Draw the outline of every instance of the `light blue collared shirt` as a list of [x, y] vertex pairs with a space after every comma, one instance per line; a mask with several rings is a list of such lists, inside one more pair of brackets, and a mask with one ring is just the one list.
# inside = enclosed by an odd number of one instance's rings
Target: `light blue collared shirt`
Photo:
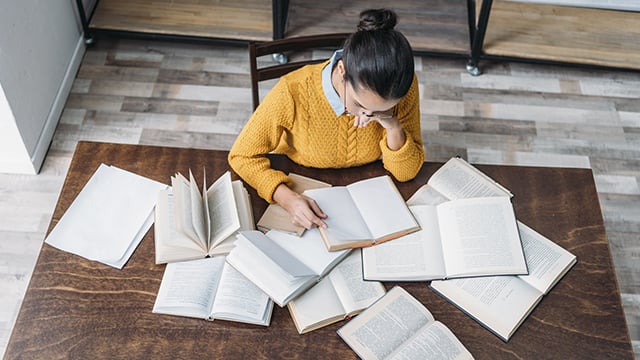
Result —
[[345, 107], [343, 102], [334, 88], [332, 84], [331, 79], [332, 70], [336, 62], [341, 59], [343, 50], [336, 50], [332, 56], [329, 63], [324, 67], [321, 74], [322, 78], [322, 84], [324, 93], [330, 105], [336, 114], [337, 117], [345, 113]]

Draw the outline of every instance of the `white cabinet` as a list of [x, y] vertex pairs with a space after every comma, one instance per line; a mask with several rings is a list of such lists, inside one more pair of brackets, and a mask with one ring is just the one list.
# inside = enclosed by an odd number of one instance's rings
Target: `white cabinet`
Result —
[[67, 0], [23, 0], [11, 2], [0, 11], [0, 84], [2, 90], [0, 94], [0, 173], [38, 173], [48, 149], [62, 110], [84, 52], [82, 34], [74, 3]]

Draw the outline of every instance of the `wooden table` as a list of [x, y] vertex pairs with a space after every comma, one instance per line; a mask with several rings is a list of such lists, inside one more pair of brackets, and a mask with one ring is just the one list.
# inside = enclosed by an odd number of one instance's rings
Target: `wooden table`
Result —
[[[357, 357], [335, 332], [343, 323], [338, 323], [304, 335], [298, 335], [286, 309], [276, 307], [269, 328], [224, 321], [209, 322], [202, 320], [153, 314], [152, 309], [165, 266], [154, 264], [153, 231], [150, 230], [123, 270], [119, 270], [63, 252], [44, 243], [6, 352], [6, 359], [40, 359], [155, 358], [311, 359], [318, 358], [346, 359]], [[387, 287], [401, 285], [425, 304], [435, 316], [453, 331], [477, 359], [519, 358], [526, 359], [634, 359], [592, 174], [589, 169], [577, 169], [478, 165], [480, 169], [515, 193], [513, 201], [517, 218], [578, 256], [578, 263], [542, 301], [507, 344], [430, 290], [425, 282], [405, 283], [386, 283]], [[192, 170], [199, 179], [204, 165], [210, 182], [228, 169], [226, 152], [216, 151], [86, 142], [80, 142], [77, 147], [49, 228], [51, 230], [100, 164], [104, 162], [167, 183], [172, 174]], [[272, 156], [273, 167], [313, 177], [338, 185], [385, 173], [380, 163], [350, 169], [322, 170], [299, 167], [282, 156]], [[441, 164], [426, 163], [415, 180], [397, 185], [406, 199], [435, 172]], [[255, 218], [259, 218], [267, 205], [251, 190]]]

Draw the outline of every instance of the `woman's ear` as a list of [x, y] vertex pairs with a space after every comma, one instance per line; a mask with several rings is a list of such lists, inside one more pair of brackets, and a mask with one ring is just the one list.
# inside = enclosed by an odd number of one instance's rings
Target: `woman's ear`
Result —
[[343, 81], [346, 80], [346, 73], [343, 60], [341, 59], [337, 62], [336, 66], [337, 66], [338, 73]]

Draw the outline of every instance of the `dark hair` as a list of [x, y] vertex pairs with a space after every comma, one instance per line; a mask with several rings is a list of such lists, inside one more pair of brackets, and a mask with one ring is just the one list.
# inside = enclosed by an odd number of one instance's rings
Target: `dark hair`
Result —
[[397, 16], [394, 11], [387, 9], [371, 9], [360, 12], [360, 21], [357, 27], [357, 31], [350, 35], [345, 42], [342, 58], [344, 63], [346, 80], [355, 88], [359, 86], [372, 90], [384, 99], [400, 99], [407, 93], [413, 80], [414, 70], [413, 52], [409, 43], [403, 34], [394, 29], [397, 22]]

